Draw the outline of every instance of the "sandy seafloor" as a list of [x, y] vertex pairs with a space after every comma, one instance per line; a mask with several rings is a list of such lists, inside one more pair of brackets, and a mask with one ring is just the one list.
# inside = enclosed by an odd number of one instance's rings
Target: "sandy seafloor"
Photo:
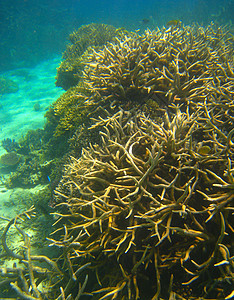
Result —
[[[12, 70], [4, 73], [0, 73], [0, 76], [13, 80], [14, 82], [18, 84], [19, 88], [18, 92], [9, 94], [0, 95], [0, 104], [3, 106], [0, 109], [0, 141], [5, 138], [9, 138], [17, 140], [29, 130], [32, 129], [42, 128], [45, 122], [44, 114], [50, 105], [62, 94], [63, 90], [55, 86], [56, 69], [59, 65], [61, 57], [56, 57], [54, 58], [43, 62], [31, 69], [29, 68], [24, 68]], [[40, 111], [35, 111], [34, 108], [35, 103], [39, 103], [40, 107]], [[0, 146], [0, 156], [6, 151]]]
[[[1, 76], [12, 80], [19, 85], [19, 90], [15, 93], [0, 95], [0, 156], [6, 152], [1, 145], [1, 140], [8, 138], [18, 140], [27, 133], [28, 130], [42, 128], [46, 121], [44, 116], [46, 111], [53, 102], [63, 93], [62, 89], [55, 86], [56, 68], [59, 66], [61, 57], [54, 57], [52, 59], [42, 62], [33, 68], [22, 68], [0, 73]], [[40, 185], [30, 189], [17, 188], [8, 190], [4, 185], [4, 177], [8, 175], [2, 172], [0, 167], [0, 237], [8, 221], [3, 219], [12, 219], [19, 213], [27, 209], [32, 205], [31, 196], [44, 188]], [[17, 252], [22, 244], [22, 237], [11, 229], [9, 232], [8, 242], [11, 248]], [[0, 267], [12, 266], [13, 260], [0, 260]], [[26, 227], [26, 233], [33, 237], [36, 233], [31, 226]], [[35, 103], [39, 103], [40, 107], [40, 111], [35, 111], [34, 107]], [[46, 219], [39, 221], [49, 225]], [[0, 288], [0, 299], [3, 296]], [[36, 216], [43, 218], [43, 216]], [[0, 255], [2, 250], [1, 248]]]
[[[0, 156], [7, 152], [1, 145], [1, 140], [8, 138], [18, 141], [22, 136], [26, 134], [28, 130], [42, 128], [45, 123], [45, 118], [44, 116], [46, 111], [53, 102], [63, 93], [62, 89], [55, 86], [56, 68], [59, 66], [61, 57], [57, 57], [44, 61], [32, 68], [22, 68], [8, 71], [4, 73], [0, 73], [1, 76], [12, 80], [19, 85], [19, 90], [15, 93], [0, 95]], [[6, 208], [2, 208], [3, 201], [5, 202], [11, 194], [17, 192], [14, 190], [7, 191], [0, 180], [0, 216], [4, 215], [8, 215]], [[35, 111], [34, 106], [37, 102], [40, 106], [40, 111]], [[1, 165], [0, 168], [0, 176], [7, 175], [1, 173]], [[12, 204], [7, 210], [11, 209]]]

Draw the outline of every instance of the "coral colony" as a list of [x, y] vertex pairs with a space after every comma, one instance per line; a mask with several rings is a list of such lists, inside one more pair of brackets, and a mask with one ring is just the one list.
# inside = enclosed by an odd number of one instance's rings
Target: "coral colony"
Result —
[[[56, 116], [54, 135], [62, 134], [67, 126], [72, 134], [88, 118], [89, 131], [99, 132], [99, 140], [83, 148], [81, 156], [71, 155], [65, 166], [62, 179], [55, 190], [56, 219], [54, 234], [49, 238], [51, 245], [60, 248], [60, 256], [54, 260], [30, 254], [30, 240], [18, 224], [18, 218], [33, 217], [34, 207], [10, 221], [2, 236], [2, 244], [7, 255], [22, 261], [24, 266], [1, 270], [1, 276], [10, 283], [12, 287], [22, 299], [147, 299], [229, 299], [233, 298], [234, 270], [233, 241], [234, 160], [233, 123], [234, 119], [233, 88], [233, 37], [227, 29], [211, 25], [206, 28], [195, 26], [179, 26], [152, 31], [147, 30], [144, 34], [126, 33], [88, 51], [79, 83], [66, 92], [54, 105], [47, 117], [52, 122]], [[12, 225], [22, 234], [25, 246], [21, 254], [17, 254], [7, 246], [7, 233]], [[44, 262], [42, 267], [35, 263]], [[69, 115], [66, 109], [69, 102]], [[78, 118], [74, 111], [79, 113]]]

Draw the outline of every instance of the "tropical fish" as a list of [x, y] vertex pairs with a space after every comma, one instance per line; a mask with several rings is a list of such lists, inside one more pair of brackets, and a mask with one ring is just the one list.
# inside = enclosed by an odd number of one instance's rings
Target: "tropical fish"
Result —
[[167, 27], [172, 26], [180, 26], [181, 23], [183, 23], [179, 20], [175, 19], [176, 20], [171, 20], [168, 22], [167, 22], [166, 26], [169, 26]]

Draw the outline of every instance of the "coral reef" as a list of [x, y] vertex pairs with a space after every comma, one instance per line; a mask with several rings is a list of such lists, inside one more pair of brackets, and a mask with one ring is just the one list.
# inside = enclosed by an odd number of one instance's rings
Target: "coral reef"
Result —
[[113, 42], [107, 44], [102, 51], [93, 51], [88, 60], [88, 64], [85, 68], [85, 81], [90, 88], [100, 94], [101, 97], [111, 102], [124, 103], [126, 106], [130, 102], [143, 104], [147, 100], [155, 100], [160, 106], [172, 103], [183, 104], [197, 108], [197, 103], [206, 99], [207, 105], [215, 103], [216, 108], [225, 111], [226, 103], [230, 103], [233, 98], [233, 36], [224, 29], [220, 27], [216, 30], [214, 25], [211, 25], [206, 28], [196, 26], [176, 27], [153, 31], [146, 31], [143, 35], [127, 36], [121, 39], [117, 39]]
[[16, 151], [20, 148], [18, 143], [14, 140], [16, 139], [5, 138], [7, 139], [3, 139], [1, 142], [1, 146], [8, 152]]
[[20, 161], [20, 155], [19, 155], [15, 152], [10, 152], [3, 154], [0, 158], [0, 164], [5, 165], [3, 166], [11, 167], [17, 165]]
[[[43, 166], [46, 150], [54, 157], [66, 149], [68, 159], [62, 178], [57, 186], [51, 206], [56, 206], [54, 235], [49, 238], [51, 245], [60, 249], [60, 255], [53, 264], [44, 257], [48, 276], [38, 274], [35, 264], [37, 260], [30, 252], [30, 242], [23, 233], [25, 270], [18, 267], [3, 274], [19, 296], [28, 299], [79, 299], [88, 295], [95, 299], [120, 299], [124, 300], [143, 299], [229, 299], [233, 298], [234, 271], [233, 240], [234, 159], [233, 52], [233, 36], [224, 28], [211, 25], [206, 28], [195, 25], [181, 26], [152, 31], [147, 30], [144, 34], [126, 34], [104, 43], [100, 47], [87, 48], [94, 43], [83, 44], [76, 33], [70, 36], [72, 44], [67, 50], [68, 57], [74, 52], [76, 59], [85, 53], [83, 74], [78, 84], [72, 78], [77, 71], [71, 71], [70, 86], [75, 85], [56, 101], [47, 113], [47, 122], [43, 134], [43, 153], [40, 152], [40, 142], [35, 149], [26, 144], [21, 150], [29, 151], [28, 155], [34, 154]], [[9, 229], [13, 224], [18, 232], [17, 217], [6, 225], [2, 238], [3, 249], [9, 256], [22, 260], [21, 253], [16, 257], [7, 245], [6, 238]], [[44, 174], [48, 175], [56, 173], [55, 165], [59, 163], [53, 159], [46, 164]], [[50, 283], [46, 292], [40, 290], [40, 282]], [[19, 216], [31, 216], [31, 210]]]
[[[102, 288], [92, 284], [97, 289], [91, 291], [95, 297], [98, 293], [97, 299], [113, 299], [117, 297], [123, 299], [156, 299], [160, 296], [166, 299], [174, 294], [179, 294], [186, 298], [192, 296], [200, 297], [206, 294], [224, 298], [231, 290], [231, 282], [233, 282], [233, 259], [229, 255], [232, 245], [231, 237], [233, 233], [231, 217], [233, 198], [233, 144], [231, 140], [233, 132], [228, 135], [226, 139], [222, 137], [214, 138], [213, 129], [207, 120], [199, 119], [199, 114], [191, 115], [182, 112], [174, 106], [174, 116], [171, 120], [166, 111], [162, 124], [158, 124], [141, 113], [137, 115], [122, 111], [105, 119], [100, 119], [95, 126], [102, 126], [102, 145], [93, 145], [84, 150], [80, 160], [72, 157], [59, 186], [55, 192], [60, 206], [68, 207], [67, 213], [57, 215], [71, 221], [71, 225], [67, 225], [67, 240], [70, 240], [69, 246], [64, 243], [64, 250], [69, 253], [66, 265], [72, 265], [70, 272], [75, 273], [77, 267], [81, 263], [91, 262], [91, 270], [96, 272], [96, 281]], [[60, 241], [53, 241], [53, 244], [62, 246]], [[209, 147], [211, 153], [207, 154], [204, 147]], [[209, 278], [204, 280], [208, 272]], [[219, 285], [219, 293], [215, 290]], [[224, 258], [227, 262], [222, 264]]]
[[118, 29], [113, 26], [104, 24], [100, 24], [92, 23], [93, 24], [84, 25], [69, 35], [70, 43], [63, 54], [63, 60], [60, 66], [57, 71], [56, 84], [57, 86], [62, 87], [66, 90], [75, 85], [79, 82], [85, 63], [86, 57], [91, 50], [92, 49], [88, 50], [90, 46], [95, 47], [99, 47], [105, 45], [108, 41], [112, 41], [116, 36], [120, 36], [124, 33], [126, 33], [126, 31], [122, 29]]

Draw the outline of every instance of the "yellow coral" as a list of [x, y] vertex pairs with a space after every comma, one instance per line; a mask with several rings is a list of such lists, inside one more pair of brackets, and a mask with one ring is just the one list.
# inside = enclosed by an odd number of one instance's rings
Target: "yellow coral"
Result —
[[[217, 276], [213, 261], [218, 261], [224, 246], [229, 252], [233, 228], [225, 225], [231, 222], [232, 203], [234, 198], [233, 189], [234, 180], [229, 170], [234, 163], [232, 153], [233, 149], [229, 149], [228, 142], [219, 137], [218, 141], [208, 130], [202, 137], [212, 145], [208, 158], [197, 147], [199, 135], [210, 120], [199, 119], [199, 114], [190, 115], [175, 108], [172, 120], [166, 112], [162, 124], [158, 124], [141, 113], [137, 115], [127, 112], [121, 111], [105, 119], [100, 118], [94, 127], [101, 126], [102, 145], [92, 145], [83, 151], [82, 158], [71, 157], [59, 186], [55, 192], [59, 206], [63, 205], [66, 210], [63, 221], [70, 220], [66, 228], [68, 245], [64, 245], [64, 250], [69, 252], [70, 262], [75, 271], [80, 261], [85, 265], [89, 262], [96, 271], [96, 280], [103, 287], [98, 289], [98, 284], [90, 286], [89, 292], [93, 293], [95, 299], [110, 299], [110, 292], [117, 299], [156, 299], [156, 295], [163, 297], [169, 292], [181, 292], [178, 286], [187, 285], [194, 295], [201, 295], [208, 285], [202, 278], [208, 271], [213, 281], [218, 275], [220, 282], [226, 278], [233, 282], [232, 271], [228, 268], [223, 268]], [[62, 247], [62, 241], [53, 241], [55, 245]], [[200, 284], [199, 290], [193, 283], [196, 279]], [[226, 181], [224, 174], [229, 171]], [[205, 249], [201, 254], [200, 248]], [[224, 230], [227, 234], [224, 239]], [[59, 218], [64, 215], [59, 213]]]

